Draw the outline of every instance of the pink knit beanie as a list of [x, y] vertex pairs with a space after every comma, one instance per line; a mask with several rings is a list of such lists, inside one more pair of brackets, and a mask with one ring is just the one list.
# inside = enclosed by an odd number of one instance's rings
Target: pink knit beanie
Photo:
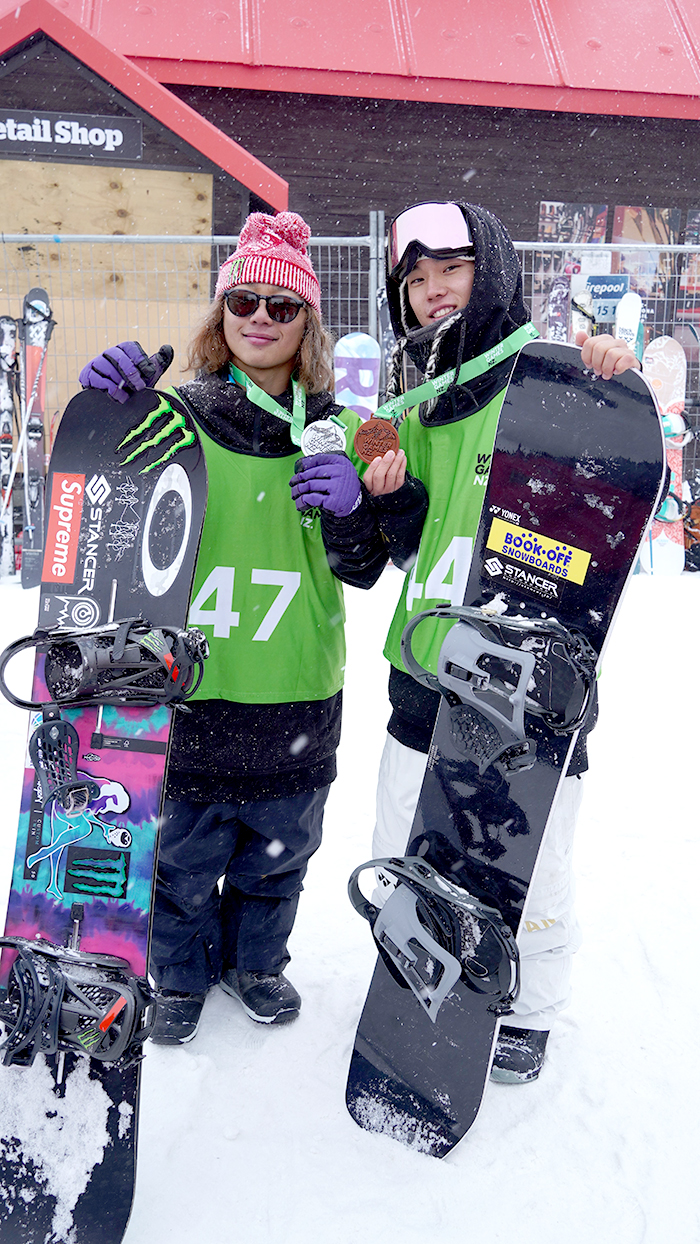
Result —
[[257, 212], [250, 215], [245, 222], [235, 252], [225, 260], [219, 271], [216, 288], [216, 297], [236, 286], [255, 283], [268, 284], [293, 291], [320, 313], [320, 285], [306, 250], [311, 234], [310, 228], [298, 214], [291, 212], [280, 212], [275, 217]]

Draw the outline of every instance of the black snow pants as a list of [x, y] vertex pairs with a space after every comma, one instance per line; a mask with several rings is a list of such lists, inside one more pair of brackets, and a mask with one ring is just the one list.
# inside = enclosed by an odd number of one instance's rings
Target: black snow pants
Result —
[[308, 861], [321, 843], [323, 812], [329, 789], [328, 785], [316, 791], [273, 800], [209, 805], [166, 800], [162, 822], [151, 953], [151, 971], [161, 988], [198, 993], [217, 983], [228, 968], [278, 974], [290, 960], [286, 944], [292, 929]]

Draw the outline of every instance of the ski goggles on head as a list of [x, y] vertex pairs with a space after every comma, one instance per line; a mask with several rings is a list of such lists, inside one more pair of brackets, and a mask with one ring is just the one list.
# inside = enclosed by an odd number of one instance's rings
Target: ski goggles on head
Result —
[[291, 323], [306, 305], [304, 301], [283, 294], [266, 296], [245, 290], [232, 290], [225, 295], [225, 300], [231, 314], [239, 318], [248, 318], [256, 312], [261, 301], [265, 303], [265, 308], [270, 319], [276, 323], [285, 324]]
[[457, 251], [467, 258], [474, 258], [474, 245], [466, 218], [460, 206], [453, 202], [429, 202], [416, 205], [399, 214], [389, 227], [387, 238], [387, 256], [389, 276], [401, 281], [411, 269], [421, 253], [435, 258], [445, 257]]

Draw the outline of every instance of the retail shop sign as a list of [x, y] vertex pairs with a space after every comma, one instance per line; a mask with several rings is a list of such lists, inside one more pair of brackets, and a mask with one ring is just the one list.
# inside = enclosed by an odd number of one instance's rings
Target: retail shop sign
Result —
[[128, 160], [141, 160], [143, 151], [142, 122], [135, 118], [98, 116], [55, 112], [0, 109], [0, 154], [17, 155], [63, 156], [114, 163], [116, 158]]

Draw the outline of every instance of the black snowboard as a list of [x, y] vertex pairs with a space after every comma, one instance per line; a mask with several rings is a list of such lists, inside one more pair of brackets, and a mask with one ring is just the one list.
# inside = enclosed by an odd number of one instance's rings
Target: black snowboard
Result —
[[440, 681], [443, 697], [405, 860], [396, 861], [393, 879], [399, 883], [380, 912], [361, 897], [354, 873], [350, 892], [357, 909], [370, 920], [381, 953], [358, 1028], [347, 1088], [347, 1106], [357, 1124], [443, 1158], [474, 1123], [488, 1077], [499, 1023], [517, 990], [517, 955], [514, 944], [547, 822], [592, 693], [597, 666], [647, 526], [657, 506], [664, 474], [663, 434], [648, 384], [636, 370], [607, 382], [584, 370], [577, 348], [539, 341], [525, 346], [518, 358], [505, 399], [462, 612], [446, 606], [428, 614], [457, 619], [442, 647]]
[[[189, 415], [176, 400], [148, 389], [121, 406], [99, 391], [84, 391], [67, 406], [56, 438], [47, 485], [47, 533], [44, 551], [39, 626], [83, 633], [108, 623], [141, 617], [153, 626], [184, 628], [206, 501], [206, 468], [201, 444]], [[126, 708], [114, 704], [61, 710], [79, 735], [78, 774], [93, 782], [98, 795], [80, 815], [65, 815], [56, 801], [45, 805], [33, 766], [26, 770], [5, 936], [32, 940], [39, 936], [61, 949], [77, 942], [81, 954], [125, 959], [136, 978], [146, 978], [158, 828], [173, 709], [165, 705]], [[0, 1238], [7, 1244], [118, 1244], [126, 1229], [133, 1196], [139, 1104], [139, 1063], [126, 1068], [74, 1052], [38, 1053], [32, 1065], [1, 1065], [8, 1048], [0, 1051]], [[37, 656], [32, 701], [46, 702], [45, 656]], [[1, 979], [5, 998], [12, 955], [4, 951]], [[34, 713], [30, 735], [42, 715]]]

